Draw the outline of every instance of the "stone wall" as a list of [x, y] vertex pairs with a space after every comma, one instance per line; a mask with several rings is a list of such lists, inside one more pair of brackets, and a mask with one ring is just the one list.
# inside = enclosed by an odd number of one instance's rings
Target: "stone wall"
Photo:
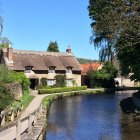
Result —
[[134, 86], [134, 81], [132, 81], [128, 78], [120, 77], [116, 77], [118, 78], [114, 78], [114, 80], [119, 82], [119, 86], [132, 87]]
[[14, 82], [16, 83], [9, 84], [7, 85], [7, 89], [8, 89], [15, 95], [15, 99], [17, 99], [17, 100], [21, 98], [22, 96], [22, 87], [20, 83]]

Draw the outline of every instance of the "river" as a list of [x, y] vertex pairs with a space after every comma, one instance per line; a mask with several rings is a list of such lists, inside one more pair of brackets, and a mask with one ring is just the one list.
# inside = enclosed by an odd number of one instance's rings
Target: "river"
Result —
[[130, 96], [132, 92], [130, 91], [127, 91], [123, 92], [118, 92], [110, 94], [108, 93], [103, 94], [85, 95], [79, 96], [65, 97], [62, 99], [55, 100], [51, 105], [48, 118], [48, 124], [46, 136], [46, 140], [140, 140], [140, 121], [135, 121], [132, 116], [133, 115], [128, 115], [122, 112], [121, 108], [120, 107], [120, 101]]

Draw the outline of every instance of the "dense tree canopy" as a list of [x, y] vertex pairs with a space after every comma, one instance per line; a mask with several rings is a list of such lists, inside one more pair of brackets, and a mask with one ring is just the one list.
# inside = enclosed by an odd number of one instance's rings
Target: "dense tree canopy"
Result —
[[87, 74], [87, 77], [90, 81], [90, 87], [104, 87], [106, 88], [115, 86], [114, 85], [114, 77], [116, 77], [117, 73], [117, 71], [115, 67], [114, 67], [112, 63], [108, 62], [105, 62], [102, 68], [103, 69], [97, 70], [99, 71], [95, 71], [91, 69], [90, 69]]
[[[114, 55], [118, 56], [118, 58], [122, 67], [121, 67], [123, 74], [128, 74], [128, 72], [131, 72], [131, 79], [134, 80], [139, 80], [139, 71], [137, 66], [140, 58], [140, 56], [137, 52], [139, 51], [140, 37], [140, 25], [139, 27], [140, 19], [140, 1], [138, 0], [110, 0], [90, 0], [88, 10], [89, 8], [89, 15], [92, 20], [91, 26], [93, 30], [93, 34], [90, 41], [96, 45], [94, 46], [100, 48], [101, 52], [100, 54], [101, 58], [105, 60], [106, 56], [111, 59], [112, 59], [113, 54]], [[135, 52], [138, 55], [134, 56]], [[134, 60], [133, 62], [130, 60]]]
[[54, 42], [51, 41], [49, 44], [47, 51], [50, 52], [59, 52], [59, 48], [57, 42], [56, 41]]

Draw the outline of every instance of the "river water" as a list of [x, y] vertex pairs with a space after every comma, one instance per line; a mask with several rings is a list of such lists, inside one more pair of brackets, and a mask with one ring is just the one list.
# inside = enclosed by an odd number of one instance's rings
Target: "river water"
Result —
[[130, 96], [132, 92], [130, 91], [126, 91], [124, 92], [118, 92], [114, 94], [107, 94], [109, 93], [102, 94], [86, 95], [69, 97], [65, 97], [62, 99], [55, 100], [51, 105], [48, 118], [48, 125], [47, 129], [46, 138], [48, 140], [140, 140], [140, 121], [135, 121], [132, 115], [128, 115], [122, 112], [121, 108], [120, 107], [120, 101]]

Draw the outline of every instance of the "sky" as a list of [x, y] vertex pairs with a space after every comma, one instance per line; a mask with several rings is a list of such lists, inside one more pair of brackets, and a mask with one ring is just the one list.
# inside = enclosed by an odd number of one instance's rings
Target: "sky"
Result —
[[90, 59], [98, 59], [98, 51], [94, 48], [93, 44], [90, 44], [90, 37], [92, 34], [92, 30], [90, 26], [91, 22], [88, 15], [88, 9], [87, 9], [89, 1], [87, 0], [0, 0], [0, 13], [4, 20], [4, 26], [2, 34], [3, 37], [7, 37], [12, 43], [12, 47], [16, 49], [46, 51], [51, 40], [52, 42], [57, 41], [59, 48], [60, 52], [65, 52], [69, 45], [76, 57]]

